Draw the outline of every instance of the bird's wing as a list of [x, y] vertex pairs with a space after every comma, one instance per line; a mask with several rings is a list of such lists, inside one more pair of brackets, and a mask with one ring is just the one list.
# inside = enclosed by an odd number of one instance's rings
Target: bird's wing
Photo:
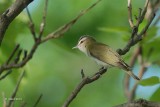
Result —
[[95, 58], [103, 62], [112, 66], [117, 66], [117, 62], [119, 62], [119, 55], [114, 51], [107, 45], [101, 43], [97, 43], [95, 44], [90, 47], [89, 48], [90, 55]]

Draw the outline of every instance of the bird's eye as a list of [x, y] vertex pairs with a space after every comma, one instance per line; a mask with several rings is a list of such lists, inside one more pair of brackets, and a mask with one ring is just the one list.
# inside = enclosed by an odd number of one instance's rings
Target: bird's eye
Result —
[[81, 41], [80, 44], [81, 44], [85, 41]]

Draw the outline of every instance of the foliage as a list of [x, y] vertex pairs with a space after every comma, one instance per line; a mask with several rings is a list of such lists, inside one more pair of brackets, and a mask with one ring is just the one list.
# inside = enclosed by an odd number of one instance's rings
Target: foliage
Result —
[[[26, 74], [22, 81], [17, 97], [22, 98], [26, 102], [28, 106], [32, 106], [35, 102], [38, 97], [41, 93], [43, 94], [42, 98], [39, 104], [39, 107], [60, 107], [68, 96], [79, 82], [81, 79], [80, 70], [83, 69], [86, 75], [91, 75], [97, 71], [100, 67], [95, 63], [77, 50], [72, 50], [72, 47], [76, 44], [79, 37], [86, 34], [93, 35], [96, 39], [105, 43], [116, 49], [124, 46], [124, 45], [130, 36], [131, 31], [130, 30], [128, 22], [126, 1], [112, 0], [104, 0], [94, 8], [87, 14], [78, 21], [70, 30], [70, 31], [64, 34], [65, 36], [56, 40], [52, 40], [40, 46], [36, 52], [33, 58], [26, 66], [19, 70], [15, 70], [4, 80], [0, 82], [0, 93], [4, 92], [6, 97], [9, 98], [15, 86], [16, 81], [18, 77], [19, 72], [26, 69]], [[124, 71], [113, 68], [108, 70], [104, 77], [94, 83], [87, 86], [81, 91], [76, 99], [71, 105], [71, 107], [98, 107], [108, 107], [120, 104], [126, 101], [125, 97], [123, 93], [123, 86], [122, 86]], [[45, 36], [49, 33], [53, 31], [60, 26], [66, 23], [75, 16], [82, 10], [90, 5], [96, 1], [94, 0], [88, 0], [84, 2], [80, 0], [49, 0], [49, 3], [46, 28], [43, 36]], [[8, 55], [9, 56], [15, 45], [15, 44], [20, 43], [21, 47], [28, 50], [30, 49], [33, 42], [31, 39], [32, 37], [27, 25], [27, 17], [25, 9], [24, 12], [19, 16], [15, 20], [8, 29], [0, 51], [0, 64], [7, 60]], [[154, 48], [151, 57], [149, 57], [149, 61], [154, 65], [154, 61], [160, 61], [160, 51], [159, 47], [160, 39], [158, 32], [159, 28], [157, 27], [151, 27], [148, 32], [145, 39], [141, 43], [144, 48], [143, 53], [146, 59], [148, 58], [147, 54], [151, 51], [150, 48]], [[35, 0], [35, 3], [31, 4], [29, 9], [33, 10], [32, 11], [32, 16], [35, 23], [36, 31], [39, 31], [39, 24], [42, 19], [43, 8], [44, 4], [44, 0], [38, 1]], [[146, 78], [139, 83], [143, 86], [148, 86], [153, 85], [159, 83], [159, 76]], [[160, 101], [159, 94], [160, 96], [160, 88], [158, 88], [153, 94], [150, 98], [153, 101]], [[3, 5], [0, 1], [0, 10], [4, 10], [13, 2], [9, 1]], [[143, 1], [136, 0], [134, 3], [135, 8], [143, 6]], [[144, 92], [144, 96], [139, 96], [137, 93], [137, 97], [147, 98]], [[129, 61], [130, 55], [124, 60]], [[19, 103], [17, 100], [16, 105], [18, 107]], [[136, 12], [139, 10], [134, 10], [132, 11]], [[133, 52], [133, 47], [130, 51]]]

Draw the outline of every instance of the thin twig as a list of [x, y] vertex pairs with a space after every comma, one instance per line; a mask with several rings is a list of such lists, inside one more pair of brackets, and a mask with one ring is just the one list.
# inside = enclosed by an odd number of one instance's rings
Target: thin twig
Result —
[[[147, 24], [140, 33], [136, 36], [133, 37], [135, 38], [131, 38], [128, 42], [126, 46], [122, 49], [117, 49], [117, 52], [121, 55], [123, 55], [127, 53], [130, 49], [130, 48], [136, 44], [143, 39], [144, 36], [143, 35], [145, 34], [149, 27], [155, 16], [155, 14], [152, 14], [152, 15], [150, 19]], [[137, 30], [137, 32], [138, 32], [138, 31]]]
[[33, 107], [37, 107], [37, 106], [41, 99], [43, 95], [44, 94], [40, 94], [40, 95], [35, 103]]
[[146, 0], [146, 2], [142, 12], [141, 13], [141, 9], [139, 10], [139, 14], [136, 25], [135, 26], [132, 20], [132, 15], [131, 4], [131, 0], [128, 0], [128, 5], [129, 9], [128, 7], [129, 21], [130, 25], [132, 29], [131, 39], [129, 40], [126, 46], [122, 49], [117, 49], [117, 52], [121, 55], [123, 55], [129, 51], [131, 47], [138, 43], [138, 42], [142, 40], [144, 34], [145, 34], [149, 27], [155, 16], [155, 13], [151, 14], [151, 16], [149, 20], [148, 21], [148, 22], [141, 32], [138, 34], [137, 34], [138, 32], [139, 24], [141, 24], [144, 19], [145, 15], [146, 14], [149, 1], [150, 0]]
[[51, 33], [44, 38], [43, 38], [41, 42], [44, 42], [49, 40], [49, 39], [61, 37], [62, 35], [63, 34], [70, 29], [73, 24], [77, 22], [77, 20], [85, 14], [100, 2], [102, 0], [99, 0], [86, 9], [80, 12], [78, 16], [63, 26], [58, 29], [54, 32]]
[[155, 16], [155, 13], [151, 14], [151, 16], [149, 20], [148, 21], [148, 22], [141, 32], [138, 34], [139, 38], [135, 39], [137, 41], [142, 39], [143, 38], [143, 34], [145, 34], [153, 20]]
[[[140, 47], [140, 52], [138, 56], [139, 56], [139, 60], [140, 66], [141, 66], [139, 71], [139, 75], [138, 75], [141, 80], [142, 78], [142, 77], [147, 69], [147, 66], [146, 68], [145, 63], [143, 57], [143, 49], [140, 45], [139, 49]], [[136, 88], [137, 90], [138, 84], [140, 82], [135, 82], [131, 90], [128, 100], [129, 102], [133, 100], [134, 100], [135, 96]], [[151, 55], [151, 54], [150, 53], [150, 55]]]
[[[135, 96], [136, 88], [137, 90], [138, 84], [140, 82], [136, 81], [136, 84], [135, 82], [130, 93], [129, 99], [128, 100], [129, 102], [134, 100]], [[138, 75], [140, 79], [141, 79], [147, 69], [144, 65], [141, 65], [140, 72], [139, 70], [139, 75]]]
[[8, 107], [10, 107], [14, 101], [14, 99], [19, 88], [19, 86], [23, 77], [25, 73], [25, 71], [23, 71], [20, 76], [17, 83], [15, 88], [10, 98], [12, 99], [10, 100], [9, 101], [9, 102], [7, 106]]
[[9, 70], [8, 72], [0, 77], [0, 80], [5, 79], [5, 77], [6, 77], [13, 72], [11, 71], [13, 70]]
[[0, 68], [0, 75], [3, 71], [8, 70], [14, 68], [18, 68], [24, 66], [32, 57], [38, 47], [39, 43], [35, 43], [32, 48], [28, 55], [27, 55], [25, 59], [18, 63], [16, 63], [14, 62], [7, 65], [2, 65]]
[[[127, 74], [125, 74], [124, 81], [124, 92], [126, 97], [129, 98], [130, 94], [129, 88], [130, 82], [130, 76]], [[138, 47], [133, 54], [131, 58], [130, 65], [131, 69], [133, 67], [136, 61], [140, 51], [139, 47]]]
[[2, 92], [3, 103], [3, 107], [6, 107], [7, 105], [5, 94], [6, 93]]
[[139, 99], [134, 101], [123, 103], [125, 104], [122, 104], [114, 106], [115, 107], [159, 107], [160, 105], [160, 103], [158, 102], [148, 101], [144, 99]]
[[11, 61], [15, 54], [18, 49], [19, 49], [20, 45], [18, 44], [17, 44], [10, 56], [6, 62], [6, 64], [9, 64], [10, 60]]
[[35, 42], [37, 38], [36, 39], [35, 26], [33, 21], [29, 10], [27, 6], [26, 8], [26, 12], [27, 10], [28, 17], [30, 21], [29, 22], [29, 27], [31, 32], [34, 39]]
[[[29, 60], [30, 62], [30, 60], [33, 56], [35, 52], [41, 43], [42, 44], [44, 42], [45, 42], [53, 38], [57, 38], [62, 36], [62, 34], [63, 34], [71, 28], [74, 23], [79, 20], [79, 18], [85, 14], [90, 10], [97, 4], [102, 0], [98, 0], [98, 1], [85, 10], [82, 11], [82, 13], [81, 11], [79, 15], [68, 23], [63, 26], [59, 28], [54, 32], [45, 37], [46, 38], [41, 39], [37, 38], [35, 40], [35, 36], [34, 38], [35, 42], [28, 54], [24, 59], [17, 63], [13, 63], [15, 62], [6, 65], [6, 64], [0, 66], [0, 75], [1, 75], [3, 71], [15, 68], [19, 68], [24, 66]], [[29, 29], [34, 31], [33, 32], [34, 32], [36, 31], [32, 28]], [[32, 20], [31, 21], [30, 19], [31, 23], [33, 23]], [[44, 19], [46, 20], [45, 17]], [[31, 34], [34, 35], [33, 33]]]
[[[99, 79], [101, 76], [102, 75], [108, 70], [106, 69], [99, 69], [101, 70], [93, 75], [94, 76], [88, 77], [83, 77], [82, 80], [78, 85], [73, 91], [69, 97], [67, 99], [62, 107], [68, 107], [70, 103], [74, 100], [83, 87], [87, 84], [89, 84]], [[81, 72], [82, 76], [84, 73]]]
[[48, 0], [45, 0], [45, 4], [43, 12], [43, 16], [42, 21], [40, 25], [40, 28], [39, 39], [41, 39], [42, 35], [43, 34], [46, 22], [47, 10], [48, 4]]
[[133, 28], [134, 26], [132, 15], [132, 9], [131, 0], [128, 0], [128, 16], [130, 27]]
[[22, 52], [22, 49], [20, 49], [14, 61], [15, 64], [17, 64], [20, 59], [20, 56]]
[[83, 69], [81, 69], [81, 74], [83, 79], [85, 76], [85, 75], [83, 71]]
[[146, 14], [148, 5], [150, 0], [146, 0], [144, 8], [142, 12], [142, 14], [140, 18], [140, 22], [139, 20], [140, 24], [144, 19], [145, 15]]
[[[138, 28], [142, 21], [141, 20], [142, 15], [141, 17], [142, 14], [142, 10], [143, 9], [139, 8], [139, 14], [137, 20], [136, 27]], [[141, 22], [140, 23], [140, 21], [141, 21]]]
[[33, 0], [17, 0], [3, 13], [0, 17], [0, 24], [1, 22], [0, 27], [0, 47], [1, 45], [1, 44], [7, 29], [10, 24], [15, 18], [17, 16], [21, 13], [26, 6], [30, 4]]

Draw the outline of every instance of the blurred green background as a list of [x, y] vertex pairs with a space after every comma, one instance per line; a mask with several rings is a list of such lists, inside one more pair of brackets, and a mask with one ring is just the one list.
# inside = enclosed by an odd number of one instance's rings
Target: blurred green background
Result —
[[[82, 68], [87, 76], [89, 76], [97, 72], [100, 67], [93, 61], [87, 57], [82, 53], [78, 50], [72, 50], [72, 47], [76, 45], [78, 40], [80, 36], [85, 35], [89, 35], [94, 36], [97, 40], [109, 45], [115, 49], [124, 47], [127, 41], [130, 36], [131, 32], [128, 22], [127, 5], [127, 0], [102, 0], [99, 4], [86, 14], [74, 25], [72, 27], [69, 31], [65, 33], [63, 37], [54, 40], [50, 40], [39, 47], [31, 61], [22, 68], [14, 71], [6, 78], [0, 82], [0, 97], [3, 92], [7, 98], [9, 98], [15, 87], [19, 75], [24, 69], [26, 72], [26, 74], [22, 81], [18, 92], [16, 98], [22, 98], [22, 101], [15, 101], [15, 107], [17, 107], [23, 102], [27, 102], [27, 107], [31, 107], [36, 101], [40, 94], [44, 94], [38, 106], [39, 107], [59, 107], [63, 104], [66, 99], [81, 80], [81, 76], [80, 72]], [[102, 76], [102, 78], [92, 84], [86, 85], [71, 104], [70, 107], [109, 107], [123, 103], [127, 101], [124, 94], [123, 87], [123, 82], [124, 72], [115, 68], [110, 68], [106, 74]], [[97, 0], [88, 0], [84, 1], [80, 0], [49, 0], [48, 11], [47, 15], [45, 31], [43, 36], [45, 36], [71, 20], [82, 10], [85, 9], [95, 2]], [[7, 31], [3, 42], [1, 47], [0, 54], [0, 64], [4, 63], [17, 43], [20, 43], [21, 48], [29, 50], [33, 44], [32, 36], [29, 30], [28, 25], [28, 17], [26, 14], [26, 9], [12, 22]], [[160, 96], [160, 86], [158, 83], [157, 85], [145, 87], [139, 86], [136, 94], [136, 98], [142, 98], [155, 101], [160, 101], [159, 94]], [[38, 33], [40, 24], [42, 20], [42, 16], [44, 4], [44, 0], [35, 0], [29, 6], [33, 20], [34, 21], [37, 33]], [[160, 75], [159, 71], [159, 67], [156, 63], [155, 65], [151, 66], [147, 73], [143, 77], [149, 77], [152, 75]], [[145, 0], [134, 0], [133, 4], [133, 13], [138, 15], [138, 8], [143, 7]], [[9, 0], [0, 0], [0, 14], [14, 1]], [[130, 57], [134, 50], [135, 46], [123, 57], [126, 62], [129, 63]], [[157, 32], [159, 28], [158, 26], [151, 29], [150, 32], [152, 36], [159, 35]], [[138, 65], [133, 69], [137, 75], [139, 67]], [[156, 59], [160, 59], [160, 55], [156, 54]], [[156, 39], [158, 44], [160, 41], [160, 39]], [[131, 81], [131, 85], [133, 85], [134, 81]], [[0, 105], [2, 101], [2, 96], [0, 102]], [[159, 48], [156, 44], [156, 49]], [[143, 46], [145, 47], [147, 51], [147, 47]], [[157, 53], [160, 51], [155, 51]]]

